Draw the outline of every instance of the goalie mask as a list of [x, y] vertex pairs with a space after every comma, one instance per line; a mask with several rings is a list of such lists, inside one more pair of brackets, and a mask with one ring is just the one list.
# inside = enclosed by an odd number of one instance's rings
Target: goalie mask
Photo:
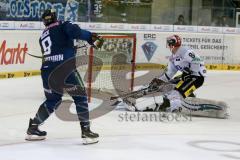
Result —
[[48, 26], [53, 23], [57, 21], [57, 18], [55, 9], [47, 9], [49, 10], [45, 10], [41, 18], [42, 18], [42, 20], [45, 26]]
[[171, 49], [176, 47], [180, 47], [181, 45], [181, 40], [180, 36], [176, 35], [174, 35], [167, 38], [167, 47], [169, 47]]

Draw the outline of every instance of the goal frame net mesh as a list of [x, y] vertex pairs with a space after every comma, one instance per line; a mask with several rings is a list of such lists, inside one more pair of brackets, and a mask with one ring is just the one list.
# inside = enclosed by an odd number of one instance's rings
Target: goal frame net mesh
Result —
[[[77, 41], [75, 45], [77, 49], [76, 56], [84, 55], [88, 57], [87, 60], [88, 61], [86, 65], [80, 65], [77, 69], [80, 74], [82, 78], [87, 91], [88, 99], [91, 103], [92, 95], [92, 91], [93, 89], [106, 91], [114, 94], [117, 92], [128, 92], [133, 90], [134, 82], [134, 77], [136, 61], [136, 34], [102, 34], [103, 40], [104, 38], [104, 43], [101, 49], [95, 49], [91, 46], [87, 45], [84, 41]], [[76, 60], [76, 64], [81, 63]]]

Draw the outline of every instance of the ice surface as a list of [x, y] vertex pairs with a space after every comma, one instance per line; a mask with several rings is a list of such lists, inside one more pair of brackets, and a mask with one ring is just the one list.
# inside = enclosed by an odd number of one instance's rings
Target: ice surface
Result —
[[129, 159], [144, 160], [148, 159], [187, 160], [223, 160], [240, 159], [240, 109], [239, 105], [240, 97], [239, 91], [240, 87], [240, 72], [224, 71], [213, 71], [208, 74], [204, 86], [197, 91], [197, 97], [226, 101], [230, 107], [230, 118], [226, 120], [222, 119], [198, 118], [193, 117], [192, 121], [170, 122], [156, 122], [122, 121], [121, 116], [126, 112], [114, 111], [97, 119], [93, 120], [92, 129], [100, 134], [101, 138], [99, 144], [85, 146], [81, 144], [80, 129], [78, 122], [66, 122], [60, 120], [53, 114], [40, 129], [45, 130], [49, 133], [46, 141], [39, 142], [28, 142], [24, 141], [25, 134], [27, 127], [29, 118], [33, 117], [39, 106], [44, 99], [42, 85], [40, 77], [21, 78], [0, 80], [0, 160], [48, 160], [52, 159], [65, 160], [65, 159], [74, 160], [84, 159], [91, 160], [116, 160]]

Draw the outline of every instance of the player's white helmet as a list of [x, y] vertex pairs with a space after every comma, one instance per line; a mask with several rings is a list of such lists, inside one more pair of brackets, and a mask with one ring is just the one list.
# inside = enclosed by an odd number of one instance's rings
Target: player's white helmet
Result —
[[169, 37], [167, 37], [167, 46], [172, 49], [172, 48], [179, 47], [181, 46], [182, 42], [181, 38], [179, 38], [181, 37], [177, 35], [173, 35]]

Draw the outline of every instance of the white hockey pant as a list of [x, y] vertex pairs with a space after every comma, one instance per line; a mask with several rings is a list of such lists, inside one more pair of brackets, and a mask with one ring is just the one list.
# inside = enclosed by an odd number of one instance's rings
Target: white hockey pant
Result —
[[181, 107], [182, 107], [181, 102], [182, 104], [182, 96], [178, 91], [174, 90], [171, 91], [167, 94], [166, 95], [170, 102], [170, 106], [167, 110], [170, 112], [174, 112], [172, 111], [177, 110]]

